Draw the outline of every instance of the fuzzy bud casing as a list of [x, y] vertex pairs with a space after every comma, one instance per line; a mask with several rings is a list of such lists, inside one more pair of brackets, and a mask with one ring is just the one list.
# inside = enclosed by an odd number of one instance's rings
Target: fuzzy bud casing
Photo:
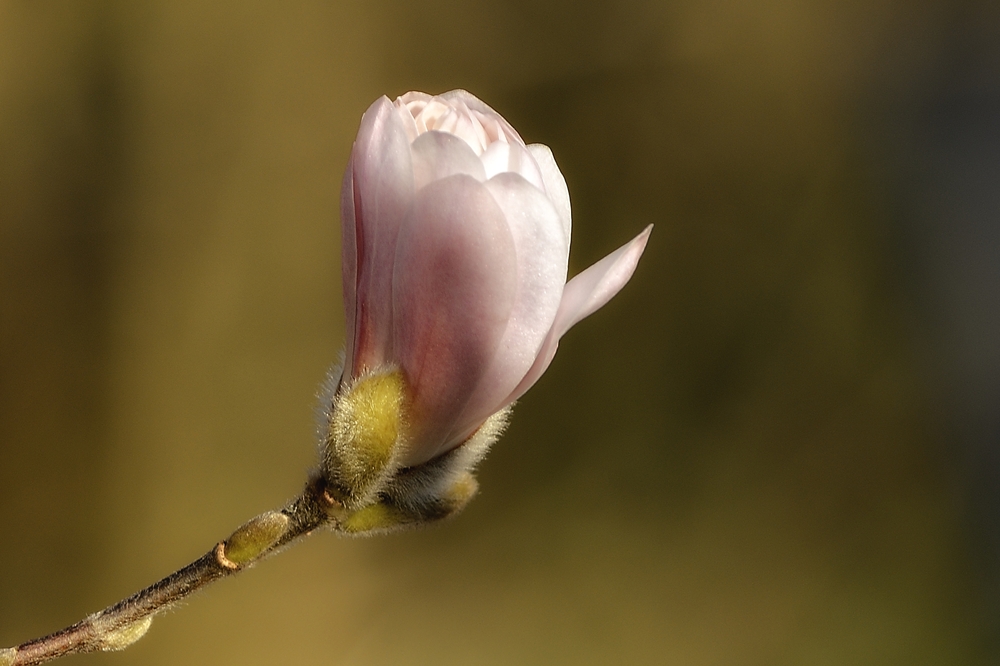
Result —
[[369, 503], [385, 481], [395, 470], [401, 449], [405, 442], [407, 389], [402, 373], [398, 369], [366, 374], [343, 387], [332, 400], [325, 436], [324, 455], [324, 467], [335, 499], [347, 508], [354, 509]]

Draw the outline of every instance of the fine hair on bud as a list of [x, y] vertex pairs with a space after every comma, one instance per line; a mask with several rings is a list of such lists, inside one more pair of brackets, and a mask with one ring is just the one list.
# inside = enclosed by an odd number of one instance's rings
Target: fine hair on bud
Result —
[[506, 428], [512, 406], [508, 406], [488, 418], [464, 443], [448, 452], [419, 466], [403, 469], [388, 483], [383, 493], [385, 499], [406, 513], [422, 517], [423, 521], [439, 519], [456, 513], [463, 508], [476, 492], [478, 485], [473, 475], [475, 468]]
[[325, 446], [330, 424], [335, 397], [340, 386], [344, 369], [344, 355], [342, 351], [337, 362], [330, 368], [320, 386], [317, 396], [317, 405], [315, 411], [317, 437], [321, 447]]
[[481, 461], [491, 444], [499, 437], [507, 423], [509, 408], [505, 408], [487, 419], [485, 423], [462, 444], [454, 449], [425, 463], [413, 467], [396, 469], [393, 476], [388, 479], [373, 502], [350, 510], [344, 519], [338, 522], [336, 529], [346, 535], [366, 536], [397, 531], [450, 517], [461, 511], [478, 491], [478, 483], [473, 474], [476, 465]]
[[[152, 623], [152, 615], [134, 622], [112, 629], [99, 632], [99, 650], [104, 651], [117, 651], [125, 649], [145, 635]], [[99, 619], [95, 624], [95, 628], [101, 628]]]
[[467, 471], [450, 476], [450, 483], [437, 495], [432, 498], [426, 497], [420, 502], [408, 502], [404, 505], [394, 503], [391, 498], [384, 496], [378, 501], [348, 515], [346, 519], [339, 524], [337, 529], [345, 534], [355, 536], [368, 536], [393, 532], [420, 526], [456, 515], [474, 497], [478, 490], [478, 483], [473, 475]]
[[323, 473], [336, 500], [349, 509], [357, 509], [373, 502], [382, 488], [396, 471], [406, 432], [406, 383], [401, 370], [390, 368], [369, 372], [342, 386], [332, 398], [323, 444]]
[[223, 545], [223, 549], [219, 554], [225, 564], [237, 567], [251, 563], [274, 546], [286, 533], [289, 523], [289, 518], [281, 512], [270, 511], [253, 518], [233, 532]]

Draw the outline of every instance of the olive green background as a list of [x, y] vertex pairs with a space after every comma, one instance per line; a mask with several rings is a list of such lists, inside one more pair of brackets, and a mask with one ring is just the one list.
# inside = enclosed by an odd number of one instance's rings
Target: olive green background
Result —
[[156, 619], [147, 637], [123, 653], [69, 658], [76, 664], [437, 664], [920, 665], [989, 663], [988, 621], [962, 483], [933, 394], [921, 324], [895, 251], [886, 179], [866, 153], [879, 126], [866, 115], [886, 90], [919, 87], [949, 41], [949, 3], [821, 0], [693, 1], [388, 0], [372, 2], [3, 2], [0, 6], [0, 646], [11, 645], [74, 622], [198, 557], [245, 519], [295, 495], [315, 457], [313, 405], [316, 388], [342, 346], [338, 209], [340, 179], [361, 114], [378, 95], [467, 88], [501, 113], [530, 141], [551, 145], [569, 184], [574, 210], [573, 274], [655, 223], [655, 230], [632, 282], [609, 305], [568, 333], [549, 372], [519, 403], [510, 428], [480, 469], [481, 494], [459, 518], [430, 529], [363, 541], [322, 534]]

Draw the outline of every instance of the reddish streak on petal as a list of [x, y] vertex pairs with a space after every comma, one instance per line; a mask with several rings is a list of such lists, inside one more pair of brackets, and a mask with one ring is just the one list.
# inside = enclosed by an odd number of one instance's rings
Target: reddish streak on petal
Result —
[[413, 441], [404, 464], [421, 464], [456, 444], [447, 437], [487, 371], [505, 331], [517, 289], [516, 251], [503, 213], [485, 187], [469, 175], [460, 174], [432, 183], [417, 193], [413, 214], [400, 233], [393, 287], [396, 326], [395, 352], [413, 390]]

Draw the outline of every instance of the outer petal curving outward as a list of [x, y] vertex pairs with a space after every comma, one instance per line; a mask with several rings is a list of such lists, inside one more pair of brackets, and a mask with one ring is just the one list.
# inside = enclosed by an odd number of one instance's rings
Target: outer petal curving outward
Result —
[[547, 368], [555, 354], [559, 340], [571, 327], [607, 303], [630, 279], [644, 250], [652, 229], [650, 224], [634, 239], [576, 276], [566, 284], [556, 317], [533, 365], [507, 400], [508, 404], [519, 398], [537, 381]]

